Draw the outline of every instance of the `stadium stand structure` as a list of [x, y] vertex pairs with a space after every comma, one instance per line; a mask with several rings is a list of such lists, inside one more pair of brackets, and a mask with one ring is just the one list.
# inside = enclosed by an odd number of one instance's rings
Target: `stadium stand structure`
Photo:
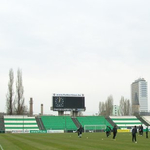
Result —
[[29, 130], [64, 130], [65, 132], [69, 132], [76, 131], [79, 126], [82, 125], [82, 127], [88, 131], [93, 130], [94, 132], [105, 131], [103, 130], [106, 126], [110, 126], [112, 128], [115, 124], [121, 129], [129, 129], [136, 125], [137, 127], [141, 125], [145, 126], [150, 125], [150, 117], [148, 116], [136, 116], [112, 116], [108, 117], [100, 116], [80, 116], [76, 117], [64, 116], [43, 116], [31, 117], [20, 115], [22, 116], [8, 115], [0, 115], [0, 132], [2, 133], [16, 131], [24, 131], [22, 132]]
[[[93, 128], [95, 128], [94, 126], [98, 125], [96, 126], [98, 126], [102, 125], [100, 126], [110, 126], [112, 129], [112, 125], [106, 120], [104, 116], [83, 116], [81, 117], [77, 117], [77, 119], [79, 122], [83, 127], [88, 125], [91, 126], [91, 129], [88, 130], [93, 130]], [[93, 124], [93, 127], [92, 126]]]
[[143, 117], [138, 114], [136, 116], [145, 126], [149, 126], [150, 125]]
[[150, 126], [150, 116], [144, 116], [140, 117], [148, 124], [145, 125]]
[[137, 127], [141, 125], [145, 126], [145, 124], [144, 124], [135, 116], [110, 116], [110, 117], [115, 124], [120, 128], [122, 129], [123, 128], [129, 129], [136, 125]]
[[2, 116], [0, 113], [0, 133], [5, 133], [4, 120], [3, 114]]
[[5, 115], [4, 118], [5, 132], [9, 132], [17, 130], [15, 131], [19, 131], [19, 130], [24, 132], [26, 130], [39, 130], [37, 123], [35, 119], [35, 117], [30, 117], [22, 115]]
[[42, 130], [46, 130], [41, 119], [42, 118], [38, 116], [34, 118], [36, 119], [39, 129]]
[[67, 132], [74, 130], [78, 129], [77, 128], [73, 121], [72, 120], [70, 116], [41, 116], [41, 119], [43, 123], [46, 130], [65, 130]]
[[114, 125], [116, 125], [111, 119], [109, 116], [105, 116], [105, 118], [114, 128]]
[[81, 125], [77, 119], [78, 118], [73, 117], [72, 120], [78, 129], [80, 127]]

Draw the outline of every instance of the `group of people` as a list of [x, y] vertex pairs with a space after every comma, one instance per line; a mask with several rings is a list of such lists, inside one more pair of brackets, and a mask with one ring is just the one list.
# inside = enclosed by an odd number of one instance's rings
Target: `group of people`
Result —
[[[135, 125], [132, 130], [132, 142], [133, 142], [137, 143], [136, 136], [137, 131], [137, 127]], [[142, 135], [143, 137], [143, 126], [141, 126], [143, 125], [139, 126], [139, 135]], [[148, 125], [146, 128], [146, 138], [148, 138], [148, 133], [149, 129], [148, 131]]]
[[[81, 126], [77, 129], [78, 137], [81, 138], [82, 137], [83, 127]], [[111, 128], [112, 127], [108, 126], [106, 128], [106, 136], [109, 137], [107, 136], [111, 135]], [[114, 126], [112, 132], [113, 130], [113, 139], [115, 139], [117, 132], [117, 126], [116, 125]]]
[[[77, 129], [78, 137], [81, 138], [82, 137], [83, 127], [81, 126]], [[113, 131], [113, 139], [115, 139], [117, 132], [117, 126], [115, 124], [112, 131]], [[112, 127], [108, 126], [106, 128], [106, 136], [109, 137], [107, 136], [111, 135], [111, 128]]]
[[[117, 126], [115, 124], [112, 131], [113, 133], [113, 139], [115, 139], [117, 132]], [[106, 129], [106, 136], [109, 137], [107, 136], [111, 135], [111, 130], [110, 126], [107, 126]]]
[[[137, 131], [137, 127], [135, 125], [132, 130], [132, 142], [133, 142], [137, 143], [136, 136]], [[116, 124], [113, 128], [112, 133], [113, 131], [113, 139], [115, 139], [117, 132], [117, 128]], [[108, 125], [106, 128], [106, 136], [108, 137], [110, 135], [111, 129]], [[143, 126], [141, 126], [143, 125], [139, 126], [139, 134], [142, 135], [143, 135]], [[148, 131], [148, 125], [146, 128], [146, 138], [148, 138], [148, 133], [149, 129]]]
[[[132, 142], [133, 142], [137, 143], [136, 135], [137, 131], [137, 127], [135, 125], [132, 130]], [[113, 134], [113, 138], [114, 140], [117, 134], [117, 127], [115, 124], [112, 130]], [[81, 125], [77, 130], [78, 136], [79, 137], [81, 138], [82, 136], [83, 129]], [[106, 136], [109, 137], [107, 136], [111, 135], [111, 130], [110, 126], [107, 126], [105, 132], [106, 130]], [[143, 125], [139, 126], [139, 134], [142, 135], [143, 135], [143, 126], [141, 126]], [[148, 125], [146, 128], [146, 138], [148, 138]]]
[[[137, 127], [135, 125], [132, 130], [132, 142], [133, 142], [137, 143], [136, 136], [137, 131]], [[113, 131], [113, 139], [115, 139], [117, 132], [117, 128], [116, 124], [113, 128], [112, 133]], [[108, 125], [106, 128], [106, 136], [108, 137], [111, 133], [111, 129]], [[143, 137], [143, 126], [141, 126], [143, 125], [139, 126], [139, 135], [142, 135]], [[148, 125], [146, 128], [146, 138], [148, 138], [148, 133], [149, 129], [148, 131]]]

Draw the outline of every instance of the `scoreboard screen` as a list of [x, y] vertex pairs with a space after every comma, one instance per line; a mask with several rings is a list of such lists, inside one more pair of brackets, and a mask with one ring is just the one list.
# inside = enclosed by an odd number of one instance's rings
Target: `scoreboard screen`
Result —
[[63, 111], [67, 110], [65, 111], [69, 110], [67, 111], [74, 110], [76, 111], [83, 110], [81, 111], [85, 110], [85, 97], [83, 96], [75, 96], [69, 95], [71, 96], [66, 95], [68, 96], [62, 95], [56, 95], [52, 97], [52, 100], [53, 110], [57, 111], [61, 110], [60, 111], [62, 110]]

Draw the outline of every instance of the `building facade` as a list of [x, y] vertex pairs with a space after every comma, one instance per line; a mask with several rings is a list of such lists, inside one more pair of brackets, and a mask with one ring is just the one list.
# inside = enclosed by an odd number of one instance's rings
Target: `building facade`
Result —
[[120, 109], [118, 105], [113, 105], [113, 111], [112, 115], [115, 116], [120, 116]]
[[148, 112], [148, 89], [146, 80], [142, 79], [144, 78], [139, 78], [139, 79], [134, 81], [131, 85], [131, 96], [132, 110], [132, 114], [139, 113], [144, 113]]

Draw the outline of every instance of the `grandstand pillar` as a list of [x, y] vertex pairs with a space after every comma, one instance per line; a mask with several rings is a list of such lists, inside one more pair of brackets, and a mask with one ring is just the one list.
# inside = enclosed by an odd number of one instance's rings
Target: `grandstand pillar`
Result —
[[74, 117], [78, 116], [78, 111], [72, 111], [72, 116]]
[[29, 115], [32, 116], [33, 116], [33, 100], [34, 99], [30, 98], [30, 110]]
[[58, 116], [63, 116], [64, 115], [64, 111], [58, 111]]
[[43, 115], [43, 104], [41, 104], [41, 115]]

